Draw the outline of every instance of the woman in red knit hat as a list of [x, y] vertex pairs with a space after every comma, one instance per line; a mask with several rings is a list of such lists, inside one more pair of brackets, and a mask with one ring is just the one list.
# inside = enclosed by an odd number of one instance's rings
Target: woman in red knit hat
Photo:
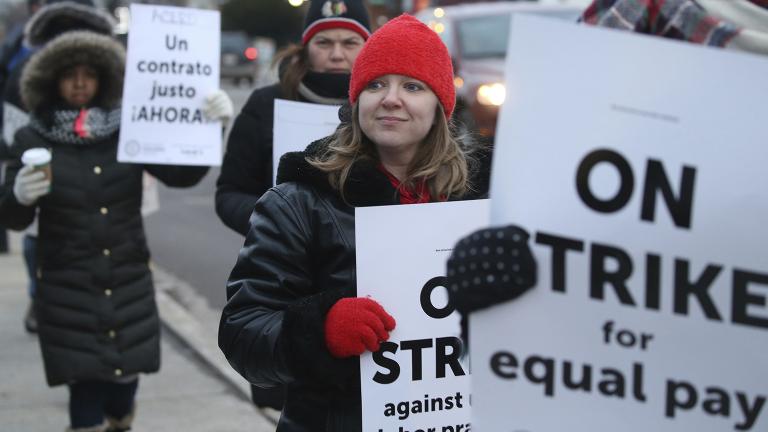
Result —
[[342, 124], [333, 135], [313, 143], [303, 152], [289, 153], [281, 159], [276, 183], [256, 204], [246, 241], [227, 284], [228, 300], [220, 324], [219, 345], [235, 369], [251, 382], [264, 387], [286, 384], [287, 396], [277, 431], [361, 431], [359, 356], [367, 351], [376, 351], [397, 323], [374, 299], [356, 297], [354, 207], [418, 203], [479, 198], [486, 194], [488, 172], [481, 173], [449, 127], [455, 99], [451, 58], [436, 33], [406, 14], [387, 23], [369, 38], [353, 65], [349, 95], [351, 109], [343, 110]]

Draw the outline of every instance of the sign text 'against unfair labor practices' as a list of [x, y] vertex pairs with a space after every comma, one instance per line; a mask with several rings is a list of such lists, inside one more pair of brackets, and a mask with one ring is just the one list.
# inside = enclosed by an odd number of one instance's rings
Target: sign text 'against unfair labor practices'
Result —
[[219, 88], [220, 18], [218, 11], [151, 5], [132, 4], [121, 121], [118, 160], [122, 162], [189, 165], [221, 165], [222, 140], [221, 123], [208, 121], [202, 111], [205, 97]]
[[467, 432], [471, 430], [470, 421], [469, 367], [466, 356], [462, 357], [459, 317], [448, 300], [446, 288], [446, 262], [455, 243], [463, 236], [486, 226], [488, 221], [488, 200], [357, 208], [355, 213], [356, 235], [357, 297], [369, 296], [380, 303], [398, 323], [378, 352], [361, 356], [362, 419], [364, 432]]
[[764, 252], [768, 239], [768, 148], [765, 144], [768, 128], [762, 116], [768, 100], [768, 60], [760, 57], [616, 31], [560, 23], [532, 17], [515, 17], [507, 66], [508, 101], [501, 115], [494, 158], [491, 224], [516, 223], [528, 229], [539, 270], [537, 287], [519, 299], [471, 316], [474, 431], [755, 431], [768, 431], [768, 255]]
[[330, 135], [335, 131], [340, 122], [338, 116], [339, 106], [317, 104], [276, 99], [274, 106], [273, 135], [273, 185], [275, 181], [279, 160], [285, 153], [305, 150], [308, 145], [317, 140]]

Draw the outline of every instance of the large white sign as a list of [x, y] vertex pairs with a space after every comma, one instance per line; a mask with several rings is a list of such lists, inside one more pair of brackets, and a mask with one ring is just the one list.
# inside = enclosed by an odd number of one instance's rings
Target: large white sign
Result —
[[359, 297], [370, 296], [381, 304], [397, 321], [397, 326], [379, 352], [361, 356], [363, 432], [398, 432], [411, 431], [469, 432], [470, 428], [469, 370], [466, 357], [460, 358], [459, 315], [449, 306], [445, 286], [445, 264], [456, 241], [461, 237], [488, 224], [488, 200], [460, 202], [357, 208], [355, 214], [356, 236], [357, 292]]
[[221, 162], [222, 131], [220, 122], [208, 122], [202, 112], [204, 98], [219, 87], [220, 21], [218, 11], [151, 5], [131, 4], [131, 30], [129, 34], [118, 156], [120, 162], [139, 163], [218, 166]]
[[516, 16], [507, 67], [509, 99], [501, 115], [491, 188], [493, 224], [519, 223], [531, 232], [533, 249], [539, 265], [538, 286], [523, 298], [472, 316], [473, 429], [482, 432], [515, 431], [545, 432], [576, 431], [768, 431], [768, 253], [768, 188], [768, 125], [760, 113], [766, 113], [768, 64], [767, 59], [655, 38]]
[[339, 106], [317, 104], [276, 99], [274, 106], [273, 135], [273, 185], [275, 181], [279, 160], [285, 153], [305, 150], [308, 145], [321, 138], [331, 135], [340, 123], [338, 116]]

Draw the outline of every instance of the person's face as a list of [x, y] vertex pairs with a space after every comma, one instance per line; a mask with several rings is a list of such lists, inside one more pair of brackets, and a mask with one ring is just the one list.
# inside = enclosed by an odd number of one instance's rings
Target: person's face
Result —
[[64, 102], [71, 107], [78, 108], [87, 106], [93, 99], [98, 91], [99, 83], [97, 71], [92, 67], [85, 65], [78, 65], [65, 69], [58, 81], [59, 93]]
[[327, 29], [319, 32], [312, 37], [308, 44], [309, 67], [311, 71], [325, 73], [349, 73], [355, 60], [361, 49], [364, 43], [363, 38], [357, 33], [353, 31], [345, 29]]
[[395, 156], [409, 160], [415, 155], [418, 147], [430, 131], [438, 109], [438, 98], [424, 82], [406, 76], [390, 74], [382, 76], [370, 82], [360, 94], [358, 101], [358, 118], [362, 131], [376, 146], [381, 157]]

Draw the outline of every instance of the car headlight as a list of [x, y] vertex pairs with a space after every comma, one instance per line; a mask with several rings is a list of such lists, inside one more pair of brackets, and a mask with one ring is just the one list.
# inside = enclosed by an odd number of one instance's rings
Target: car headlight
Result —
[[506, 96], [506, 90], [504, 84], [500, 83], [491, 83], [489, 84], [484, 84], [479, 87], [477, 91], [477, 100], [482, 105], [488, 105], [499, 106], [503, 104]]

